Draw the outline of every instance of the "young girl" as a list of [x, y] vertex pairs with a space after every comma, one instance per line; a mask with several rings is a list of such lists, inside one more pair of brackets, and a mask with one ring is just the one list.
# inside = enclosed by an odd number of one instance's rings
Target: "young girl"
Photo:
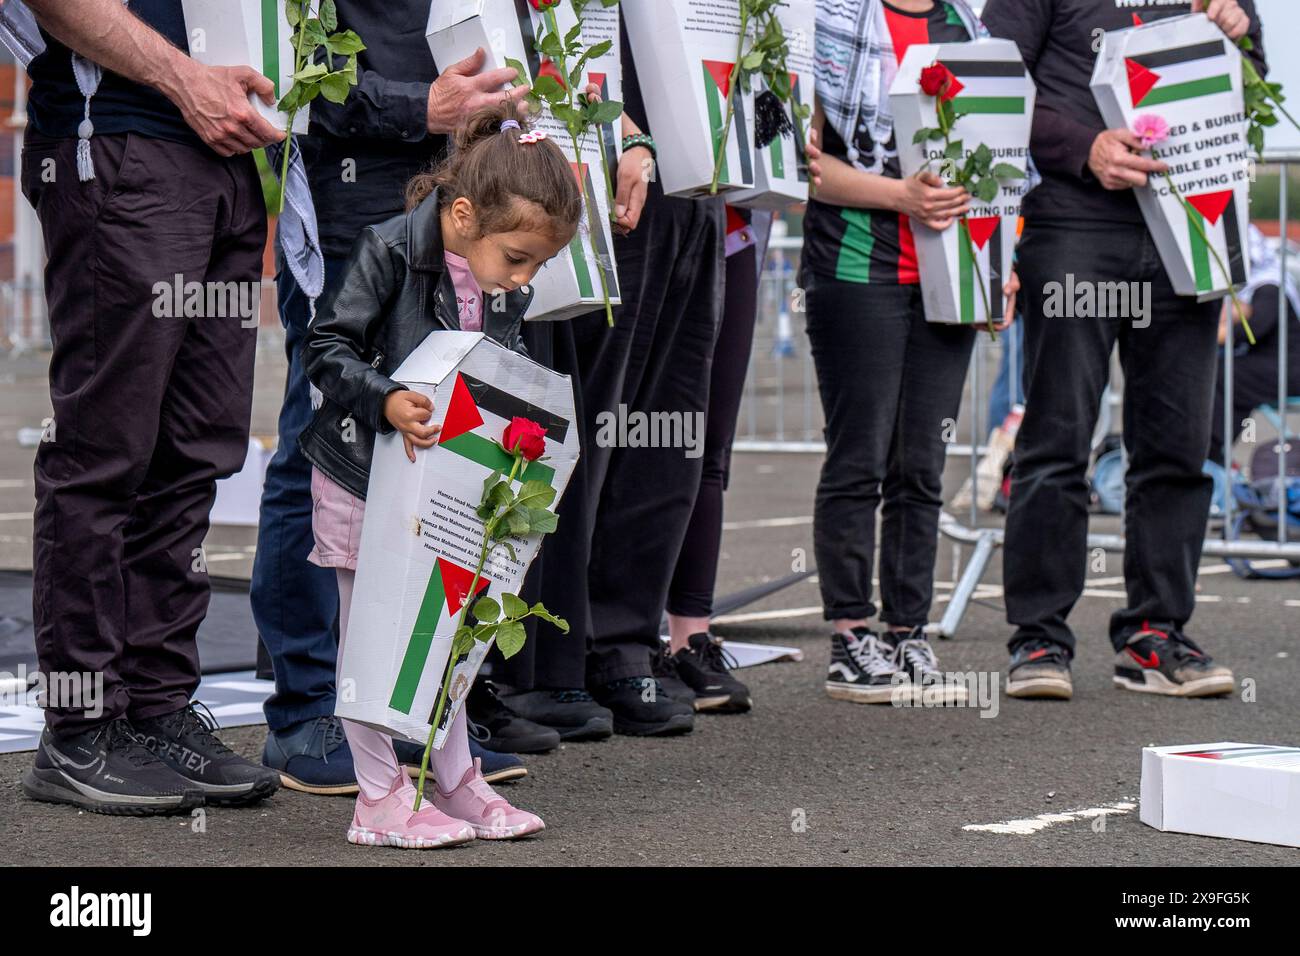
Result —
[[[480, 111], [457, 133], [451, 157], [436, 171], [416, 177], [407, 187], [408, 212], [364, 231], [355, 243], [342, 279], [326, 296], [303, 347], [306, 373], [325, 398], [299, 443], [313, 466], [313, 563], [336, 569], [340, 596], [339, 658], [342, 662], [375, 433], [400, 432], [409, 461], [416, 462], [416, 450], [436, 444], [432, 402], [388, 377], [429, 334], [444, 330], [480, 330], [505, 345], [522, 351], [519, 328], [532, 293], [527, 287], [539, 268], [569, 243], [579, 223], [581, 202], [576, 180], [562, 151], [542, 133], [527, 132], [513, 117], [513, 106]], [[476, 838], [510, 839], [543, 829], [542, 819], [513, 807], [487, 784], [469, 753], [465, 713], [462, 707], [442, 749], [431, 753], [436, 790], [433, 800], [412, 813], [415, 789], [399, 764], [389, 735], [343, 720], [360, 790], [347, 840], [355, 844], [426, 848], [451, 845]]]
[[[967, 4], [961, 0], [858, 0], [847, 3], [818, 2], [817, 58], [847, 64], [848, 70], [818, 81], [818, 106], [812, 123], [823, 146], [822, 185], [807, 208], [801, 282], [806, 291], [807, 326], [825, 414], [827, 449], [814, 506], [814, 545], [826, 620], [833, 621], [831, 660], [825, 687], [830, 697], [864, 703], [891, 703], [898, 683], [930, 684], [941, 675], [923, 628], [930, 612], [945, 452], [945, 421], [956, 419], [976, 328], [926, 322], [912, 229], [949, 229], [970, 210], [970, 196], [961, 188], [947, 188], [935, 173], [903, 178], [886, 93], [910, 44], [966, 42], [982, 31]], [[879, 629], [871, 625], [878, 610], [871, 596], [878, 507], [882, 501]], [[963, 696], [957, 687], [943, 689], [951, 701]], [[1017, 283], [1012, 273], [1003, 290], [1011, 296]]]

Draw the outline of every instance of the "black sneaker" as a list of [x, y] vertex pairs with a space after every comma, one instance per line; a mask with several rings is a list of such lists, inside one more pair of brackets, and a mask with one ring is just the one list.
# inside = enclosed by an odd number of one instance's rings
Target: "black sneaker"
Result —
[[669, 697], [682, 703], [690, 705], [693, 711], [699, 709], [695, 691], [686, 683], [680, 671], [678, 661], [667, 650], [667, 646], [661, 642], [655, 651], [651, 651], [651, 675], [658, 683], [659, 689]]
[[1217, 664], [1177, 628], [1159, 629], [1144, 621], [1141, 629], [1134, 633], [1117, 656], [1113, 681], [1117, 687], [1139, 692], [1184, 697], [1216, 696], [1231, 693], [1235, 688], [1234, 675], [1229, 668]]
[[1032, 638], [1017, 644], [1009, 663], [1006, 692], [1009, 697], [1028, 699], [1055, 699], [1068, 700], [1072, 698], [1072, 682], [1070, 668], [1071, 655], [1066, 648], [1054, 642], [1039, 638]]
[[202, 793], [147, 749], [137, 743], [127, 719], [119, 718], [76, 735], [56, 736], [47, 728], [43, 731], [32, 768], [24, 775], [22, 786], [28, 796], [39, 801], [70, 804], [95, 813], [142, 816], [187, 812], [204, 804]]
[[480, 741], [486, 749], [500, 753], [540, 753], [552, 750], [559, 746], [561, 738], [557, 731], [522, 717], [503, 702], [492, 682], [483, 678], [475, 680], [465, 701], [466, 717], [488, 731], [488, 739]]
[[699, 711], [713, 711], [721, 713], [739, 713], [748, 711], [753, 707], [749, 688], [729, 674], [736, 661], [724, 650], [722, 638], [703, 632], [689, 636], [688, 645], [672, 655], [681, 680], [691, 688], [695, 696], [695, 709]]
[[[872, 704], [892, 703], [899, 692], [910, 693], [910, 683], [906, 674], [893, 662], [892, 649], [883, 643], [875, 632], [865, 627], [857, 627], [848, 632], [836, 631], [831, 635], [832, 647], [825, 687], [826, 693], [833, 699]], [[903, 685], [909, 685], [905, 691], [899, 691]]]
[[235, 806], [256, 802], [268, 797], [280, 788], [280, 774], [276, 771], [245, 759], [223, 744], [213, 733], [218, 728], [215, 719], [204, 705], [192, 702], [175, 712], [157, 717], [133, 721], [132, 726], [137, 742], [157, 755], [194, 788], [202, 792], [208, 805]]
[[939, 669], [936, 655], [921, 625], [907, 631], [889, 631], [880, 639], [892, 651], [894, 664], [907, 674], [914, 689], [914, 702], [928, 706], [943, 706], [963, 704], [968, 701], [968, 691], [964, 682], [952, 681]]
[[637, 736], [658, 736], [685, 733], [693, 730], [693, 706], [668, 695], [661, 684], [654, 677], [627, 677], [593, 688], [593, 695], [597, 702], [612, 711], [614, 733]]
[[505, 700], [510, 709], [524, 718], [557, 731], [562, 741], [591, 741], [604, 739], [613, 735], [613, 713], [595, 702], [591, 695], [584, 689], [543, 689], [507, 696]]

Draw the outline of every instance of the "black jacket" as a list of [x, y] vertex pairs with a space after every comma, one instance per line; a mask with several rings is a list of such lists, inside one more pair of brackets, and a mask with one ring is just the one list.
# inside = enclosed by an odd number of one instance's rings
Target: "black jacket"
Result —
[[[302, 346], [306, 376], [324, 394], [324, 403], [298, 441], [303, 454], [323, 473], [361, 499], [366, 495], [375, 434], [394, 431], [382, 413], [386, 396], [405, 387], [388, 377], [432, 331], [460, 329], [454, 286], [445, 265], [436, 191], [412, 211], [364, 229], [356, 240], [343, 273], [321, 299], [317, 316]], [[524, 353], [520, 332], [523, 315], [532, 297], [531, 289], [506, 293], [500, 308], [489, 299], [483, 310], [484, 333], [507, 347]]]

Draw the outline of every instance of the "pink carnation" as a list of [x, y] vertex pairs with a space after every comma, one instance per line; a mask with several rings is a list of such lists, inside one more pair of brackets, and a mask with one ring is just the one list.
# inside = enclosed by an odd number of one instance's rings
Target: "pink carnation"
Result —
[[1168, 124], [1162, 117], [1151, 114], [1145, 114], [1135, 118], [1133, 126], [1133, 132], [1140, 140], [1143, 148], [1150, 149], [1167, 139], [1170, 133], [1170, 128]]

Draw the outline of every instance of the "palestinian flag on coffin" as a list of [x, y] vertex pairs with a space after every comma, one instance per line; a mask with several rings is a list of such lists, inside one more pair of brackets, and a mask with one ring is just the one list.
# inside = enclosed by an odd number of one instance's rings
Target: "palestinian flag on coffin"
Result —
[[[493, 472], [508, 473], [514, 460], [495, 441], [516, 416], [539, 422], [546, 430], [548, 443], [564, 444], [571, 422], [464, 372], [456, 373], [452, 393], [433, 454], [446, 454], [482, 467], [484, 478]], [[401, 657], [402, 661], [388, 706], [402, 714], [411, 715], [418, 699], [422, 705], [431, 701], [426, 720], [431, 722], [444, 672], [434, 673], [426, 666], [435, 635], [453, 633], [473, 580], [474, 570], [439, 555], [429, 579], [411, 633]], [[541, 460], [530, 462], [516, 481], [554, 482], [555, 470]], [[475, 598], [486, 594], [493, 582], [492, 567], [487, 567], [475, 588]], [[480, 660], [470, 661], [469, 671], [476, 671], [483, 653], [478, 654]], [[444, 714], [444, 726], [455, 712], [449, 707]], [[453, 702], [461, 698], [453, 684]], [[448, 662], [453, 667], [466, 661]], [[436, 460], [430, 462], [430, 467], [438, 468]]]
[[715, 163], [722, 148], [724, 123], [728, 99], [732, 100], [734, 110], [731, 134], [727, 137], [726, 152], [721, 165], [720, 184], [750, 185], [754, 180], [752, 149], [750, 138], [750, 123], [746, 108], [746, 99], [738, 87], [733, 89], [730, 81], [735, 62], [705, 59], [701, 61], [703, 91], [708, 112], [709, 127], [712, 132], [712, 153]]
[[[904, 176], [939, 170], [943, 161], [943, 140], [913, 141], [918, 131], [936, 127], [936, 101], [919, 87], [921, 71], [939, 62], [954, 76], [947, 90], [958, 118], [950, 139], [963, 142], [967, 154], [981, 144], [993, 151], [993, 165], [1004, 163], [1025, 171], [1036, 90], [1014, 43], [1005, 40], [987, 39], [963, 43], [915, 44], [907, 51], [890, 94], [901, 168]], [[1005, 305], [1002, 290], [1010, 272], [1025, 179], [1005, 179], [989, 203], [974, 202], [966, 220], [938, 233], [918, 223], [912, 224], [927, 321], [945, 324], [973, 324], [1002, 319]]]
[[1136, 190], [1138, 201], [1176, 292], [1206, 300], [1223, 296], [1231, 286], [1248, 282], [1249, 264], [1245, 254], [1245, 229], [1248, 218], [1248, 179], [1240, 53], [1206, 17], [1199, 15], [1167, 19], [1107, 33], [1090, 83], [1107, 127], [1132, 129], [1139, 117], [1158, 117], [1170, 126], [1170, 137], [1152, 149], [1153, 156], [1166, 162], [1181, 202], [1163, 177], [1153, 177], [1148, 188]]

